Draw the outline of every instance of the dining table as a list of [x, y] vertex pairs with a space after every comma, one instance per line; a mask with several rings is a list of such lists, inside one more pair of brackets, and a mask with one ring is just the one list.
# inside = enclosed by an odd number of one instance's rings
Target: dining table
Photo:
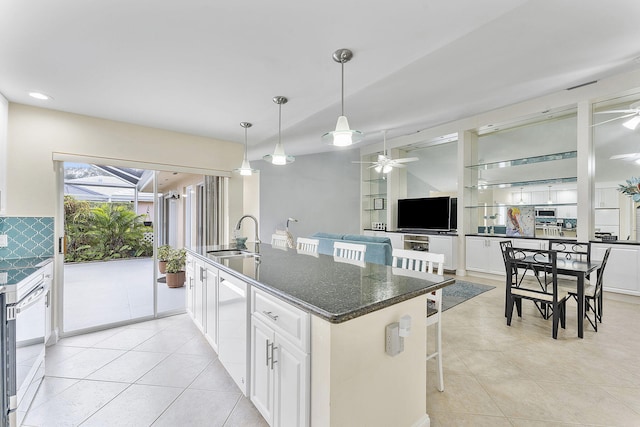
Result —
[[[602, 265], [602, 261], [596, 260], [583, 260], [560, 257], [557, 257], [556, 264], [557, 274], [576, 277], [577, 311], [578, 320], [577, 327], [578, 337], [583, 339], [584, 333], [585, 301], [584, 293], [586, 280], [590, 274], [600, 269]], [[533, 262], [533, 257], [527, 257], [523, 260]]]

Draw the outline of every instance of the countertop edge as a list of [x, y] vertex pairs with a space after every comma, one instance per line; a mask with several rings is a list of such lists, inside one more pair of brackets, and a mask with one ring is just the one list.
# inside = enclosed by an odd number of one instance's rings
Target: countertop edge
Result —
[[294, 297], [286, 293], [257, 281], [215, 261], [193, 250], [187, 249], [188, 253], [203, 261], [214, 265], [222, 271], [239, 278], [257, 288], [283, 300], [305, 311], [331, 323], [336, 324], [342, 323], [367, 314], [416, 297], [427, 293], [432, 292], [455, 283], [454, 277], [445, 277], [445, 281], [437, 283], [432, 286], [427, 287], [372, 304], [366, 307], [351, 311], [337, 314], [328, 312], [316, 306]]

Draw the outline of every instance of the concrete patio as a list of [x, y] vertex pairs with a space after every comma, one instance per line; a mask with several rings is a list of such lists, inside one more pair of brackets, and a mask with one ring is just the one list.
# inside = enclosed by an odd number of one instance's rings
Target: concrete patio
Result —
[[[80, 263], [66, 263], [64, 267], [64, 332], [68, 333], [74, 331], [153, 315], [153, 304], [154, 264], [152, 258], [133, 259]], [[158, 305], [158, 314], [185, 311], [186, 296], [185, 287], [169, 289], [165, 283], [157, 283]]]

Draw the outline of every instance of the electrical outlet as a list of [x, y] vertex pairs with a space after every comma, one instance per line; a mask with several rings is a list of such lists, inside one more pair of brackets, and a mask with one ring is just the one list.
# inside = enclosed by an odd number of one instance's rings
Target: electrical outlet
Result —
[[8, 245], [8, 238], [6, 234], [0, 234], [0, 247], [7, 247]]
[[3, 285], [7, 284], [8, 280], [8, 273], [6, 272], [0, 272], [0, 285]]

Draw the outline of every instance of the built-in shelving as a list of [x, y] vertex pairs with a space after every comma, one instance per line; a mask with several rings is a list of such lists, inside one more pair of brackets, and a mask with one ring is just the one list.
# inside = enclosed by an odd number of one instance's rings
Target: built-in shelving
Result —
[[563, 152], [523, 158], [501, 161], [478, 164], [466, 166], [467, 168], [472, 169], [488, 170], [489, 169], [509, 167], [539, 163], [544, 162], [563, 160], [577, 157], [577, 151], [569, 151], [567, 152]]
[[539, 180], [532, 180], [513, 182], [489, 183], [479, 183], [474, 185], [466, 186], [466, 188], [473, 189], [479, 189], [506, 188], [517, 187], [536, 186], [553, 185], [577, 182], [577, 177], [564, 177], [560, 178], [555, 178]]

